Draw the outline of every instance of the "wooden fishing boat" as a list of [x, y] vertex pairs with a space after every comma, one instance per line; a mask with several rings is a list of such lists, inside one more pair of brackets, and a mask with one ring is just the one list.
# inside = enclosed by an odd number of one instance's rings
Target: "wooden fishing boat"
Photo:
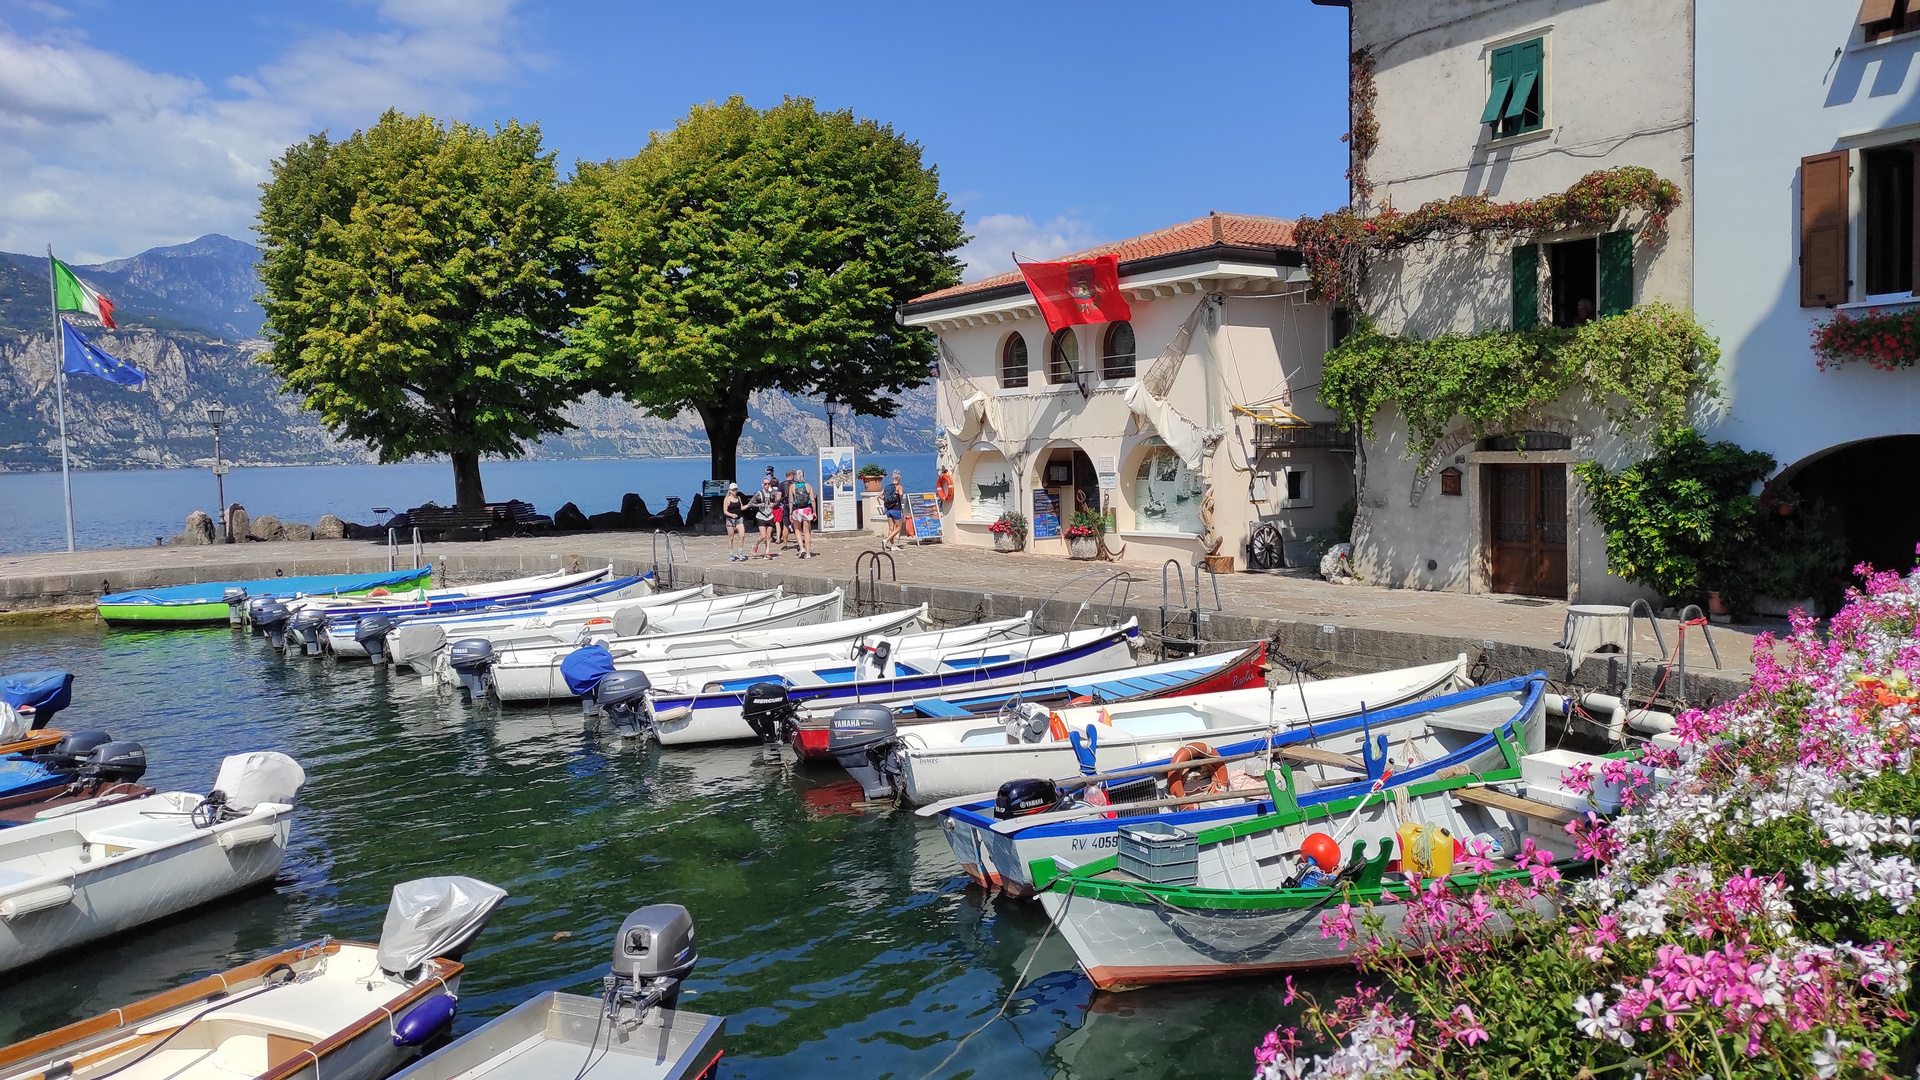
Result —
[[0, 971], [9, 970], [53, 954], [221, 898], [273, 877], [285, 859], [294, 801], [305, 775], [293, 759], [271, 751], [230, 756], [222, 763], [212, 793], [169, 792], [124, 801], [103, 799], [50, 811], [31, 822], [0, 831]]
[[1185, 743], [1201, 739], [1217, 747], [1308, 722], [1358, 715], [1362, 707], [1387, 707], [1469, 685], [1465, 656], [1450, 662], [1272, 688], [1261, 686], [1206, 695], [1057, 709], [1037, 727], [1014, 739], [998, 718], [985, 717], [917, 727], [903, 733], [900, 765], [906, 801], [916, 806], [991, 791], [1013, 778], [1071, 776], [1081, 765], [1069, 735], [1095, 724], [1099, 734], [1094, 770], [1109, 771], [1165, 759]]
[[430, 878], [398, 885], [378, 945], [324, 939], [287, 949], [0, 1050], [0, 1080], [234, 1080], [379, 1080], [419, 1053], [420, 1045], [446, 1032], [454, 1016], [463, 968], [458, 958], [484, 927], [505, 891], [471, 878]]
[[[1063, 780], [1057, 789], [1110, 793], [1130, 783], [1148, 788], [1137, 806], [1114, 809], [1075, 798], [1056, 809], [1012, 816], [992, 797], [936, 809], [956, 863], [977, 882], [1016, 897], [1033, 895], [1031, 864], [1051, 858], [1061, 870], [1110, 854], [1118, 847], [1120, 826], [1152, 820], [1194, 832], [1276, 811], [1276, 805], [1310, 806], [1356, 797], [1386, 776], [1385, 787], [1401, 787], [1442, 776], [1520, 766], [1522, 755], [1544, 749], [1546, 679], [1539, 674], [1345, 717], [1335, 717], [1242, 742], [1221, 745], [1195, 744], [1201, 762], [1217, 757], [1223, 765], [1177, 768], [1166, 759], [1101, 777]], [[1262, 778], [1273, 767], [1285, 778], [1278, 803]], [[1171, 791], [1173, 777], [1180, 780], [1179, 798]]]
[[[946, 721], [995, 718], [1012, 703], [1027, 703], [1055, 707], [1077, 704], [1104, 704], [1212, 693], [1264, 683], [1266, 642], [1236, 653], [1221, 653], [1117, 669], [1042, 683], [1030, 683], [986, 693], [909, 701], [894, 708], [895, 724], [903, 731]], [[794, 728], [791, 745], [802, 760], [830, 760], [828, 748], [830, 717], [815, 711], [802, 718]]]
[[238, 581], [216, 581], [103, 595], [97, 602], [97, 612], [108, 625], [152, 628], [229, 623], [231, 616], [228, 590], [237, 589], [246, 597], [270, 597], [287, 601], [308, 596], [365, 596], [379, 590], [398, 591], [420, 588], [430, 579], [430, 568], [378, 573], [285, 577]]
[[[1397, 936], [1412, 890], [1442, 878], [1456, 894], [1528, 875], [1513, 859], [1527, 840], [1569, 861], [1576, 857], [1561, 827], [1575, 812], [1507, 794], [1499, 787], [1520, 782], [1522, 768], [1510, 767], [1487, 773], [1434, 778], [1381, 792], [1317, 805], [1284, 807], [1275, 813], [1198, 830], [1124, 834], [1117, 853], [1066, 871], [1049, 858], [1032, 865], [1040, 902], [1098, 989], [1121, 990], [1162, 983], [1284, 973], [1350, 963], [1367, 930], [1347, 939], [1322, 934], [1321, 918], [1332, 903], [1373, 904], [1386, 936]], [[1454, 840], [1502, 845], [1490, 871], [1476, 874], [1453, 862]], [[1351, 853], [1331, 875], [1323, 875], [1302, 850], [1311, 836], [1341, 852], [1340, 842], [1351, 838]], [[1394, 862], [1420, 861], [1429, 871], [1419, 883]], [[1537, 910], [1552, 915], [1552, 902], [1542, 899]]]

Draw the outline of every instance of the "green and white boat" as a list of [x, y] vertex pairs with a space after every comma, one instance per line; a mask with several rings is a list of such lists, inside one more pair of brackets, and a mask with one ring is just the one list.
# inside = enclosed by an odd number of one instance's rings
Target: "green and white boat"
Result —
[[246, 581], [215, 581], [104, 595], [97, 602], [98, 613], [109, 625], [154, 628], [228, 623], [231, 614], [229, 590], [241, 590], [243, 599], [266, 596], [281, 600], [312, 596], [360, 596], [402, 592], [425, 588], [430, 584], [430, 566], [415, 569], [372, 573], [269, 578]]
[[[1446, 850], [1434, 868], [1457, 894], [1529, 874], [1515, 859], [1529, 839], [1563, 866], [1578, 857], [1563, 825], [1578, 815], [1574, 810], [1514, 795], [1502, 788], [1525, 790], [1520, 752], [1502, 736], [1506, 768], [1437, 779], [1320, 805], [1298, 806], [1288, 766], [1266, 775], [1277, 811], [1181, 836], [1148, 837], [1145, 849], [1124, 839], [1119, 853], [1072, 869], [1046, 858], [1032, 863], [1038, 898], [1096, 988], [1122, 990], [1163, 983], [1285, 973], [1351, 963], [1361, 940], [1322, 935], [1322, 916], [1339, 903], [1371, 904], [1384, 921], [1383, 936], [1397, 936], [1412, 886], [1395, 857], [1402, 826], [1437, 826], [1447, 833], [1426, 832], [1419, 857], [1432, 858], [1444, 843]], [[1301, 847], [1314, 834], [1351, 842], [1350, 852], [1336, 879], [1321, 885]], [[1492, 869], [1480, 874], [1452, 868], [1452, 839], [1485, 843], [1497, 846]]]

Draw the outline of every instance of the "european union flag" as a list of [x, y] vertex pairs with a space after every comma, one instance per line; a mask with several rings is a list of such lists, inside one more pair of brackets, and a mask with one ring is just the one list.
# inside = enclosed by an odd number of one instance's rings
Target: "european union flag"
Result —
[[62, 318], [64, 338], [64, 372], [77, 374], [86, 373], [123, 386], [137, 386], [144, 383], [145, 377], [139, 370], [113, 357], [87, 340], [66, 320]]

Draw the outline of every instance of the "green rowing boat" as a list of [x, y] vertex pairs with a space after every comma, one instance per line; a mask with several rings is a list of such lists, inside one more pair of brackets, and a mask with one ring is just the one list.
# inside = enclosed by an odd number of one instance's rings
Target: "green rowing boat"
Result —
[[279, 599], [325, 595], [354, 596], [381, 593], [398, 594], [429, 586], [431, 567], [374, 573], [281, 577], [241, 581], [207, 582], [104, 595], [97, 602], [98, 613], [109, 625], [154, 628], [228, 623], [230, 611], [226, 597], [227, 589], [240, 588], [249, 597], [269, 596]]

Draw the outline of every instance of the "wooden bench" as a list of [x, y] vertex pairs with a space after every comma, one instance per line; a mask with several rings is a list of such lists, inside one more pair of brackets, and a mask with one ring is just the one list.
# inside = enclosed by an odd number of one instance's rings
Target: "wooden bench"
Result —
[[1453, 795], [1461, 801], [1503, 810], [1513, 814], [1563, 824], [1584, 818], [1584, 814], [1562, 807], [1509, 795], [1487, 787], [1464, 787], [1452, 791]]
[[431, 507], [411, 508], [407, 513], [409, 526], [419, 530], [423, 540], [444, 542], [483, 541], [491, 538], [491, 532], [499, 523], [493, 512], [485, 508], [466, 509]]

